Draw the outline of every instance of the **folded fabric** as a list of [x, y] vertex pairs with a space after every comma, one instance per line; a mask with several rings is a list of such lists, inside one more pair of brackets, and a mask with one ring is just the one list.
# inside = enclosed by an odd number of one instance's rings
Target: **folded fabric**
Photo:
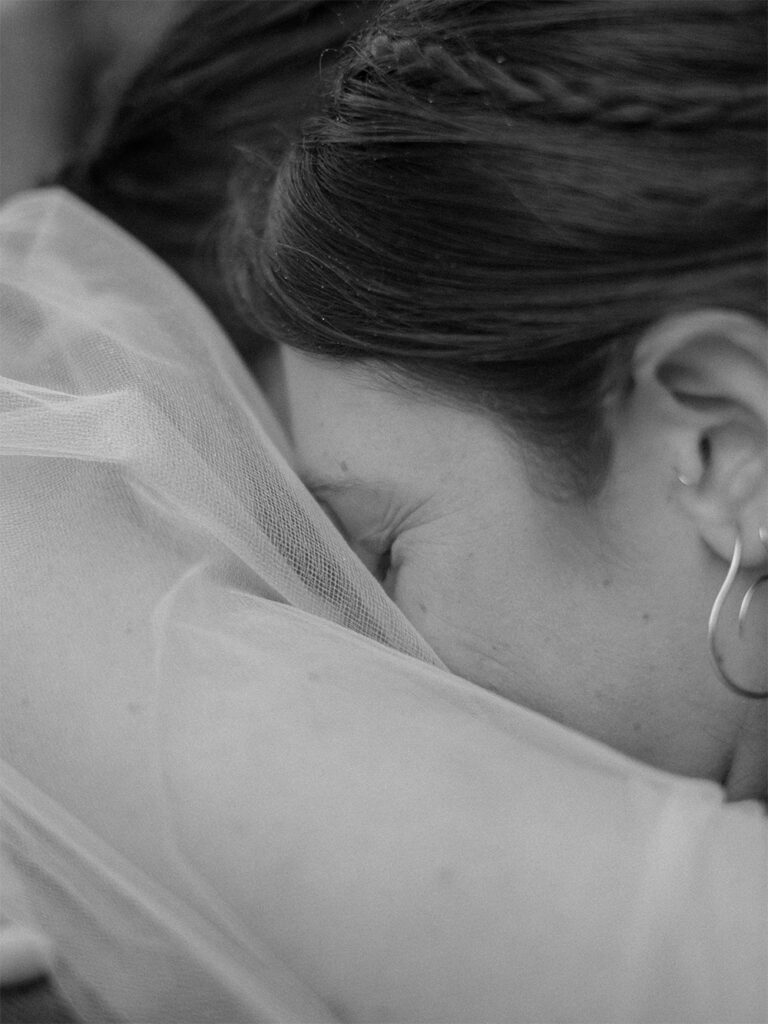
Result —
[[337, 535], [290, 469], [287, 445], [262, 396], [213, 320], [178, 278], [124, 233], [60, 190], [21, 196], [0, 212], [3, 335], [0, 359], [0, 511], [3, 533], [0, 630], [4, 669], [2, 737], [5, 854], [24, 886], [29, 919], [54, 945], [56, 976], [83, 1018], [184, 1022], [374, 1019], [549, 1021], [756, 1021], [765, 1019], [768, 869], [767, 819], [758, 804], [726, 805], [718, 786], [655, 771], [449, 674]]
[[19, 985], [43, 976], [49, 972], [52, 964], [52, 952], [50, 943], [43, 934], [38, 931], [4, 919], [0, 924], [0, 985]]

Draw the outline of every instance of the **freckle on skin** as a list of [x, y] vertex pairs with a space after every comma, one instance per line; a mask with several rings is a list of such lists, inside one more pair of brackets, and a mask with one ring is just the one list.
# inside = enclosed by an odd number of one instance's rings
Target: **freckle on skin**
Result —
[[340, 467], [343, 472], [348, 472], [348, 465], [346, 461], [342, 460], [340, 463]]
[[606, 588], [611, 586], [611, 579], [609, 578], [604, 578], [602, 582], [603, 587], [607, 587]]
[[642, 620], [645, 622], [649, 622], [651, 618], [650, 614], [648, 612], [644, 612], [642, 616]]
[[135, 715], [139, 714], [141, 710], [141, 706], [139, 702], [130, 702], [127, 706], [129, 713]]
[[418, 606], [422, 613], [426, 614], [427, 612], [427, 607], [425, 603], [420, 601], [419, 600], [418, 605]]

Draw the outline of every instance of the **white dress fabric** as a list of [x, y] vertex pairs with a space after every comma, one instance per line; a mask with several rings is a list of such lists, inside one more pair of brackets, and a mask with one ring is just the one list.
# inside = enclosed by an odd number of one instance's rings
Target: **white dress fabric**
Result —
[[[85, 1019], [167, 1023], [354, 1020], [356, 985], [412, 991], [419, 1019], [538, 1021], [752, 1022], [766, 1019], [768, 920], [768, 826], [759, 804], [726, 805], [719, 787], [653, 770], [450, 675], [339, 538], [290, 470], [288, 446], [255, 384], [206, 310], [175, 275], [129, 236], [60, 189], [16, 197], [0, 211], [2, 334], [0, 350], [0, 481], [4, 914], [52, 942], [58, 979]], [[432, 866], [444, 881], [458, 874], [469, 897], [431, 901]], [[501, 971], [513, 996], [500, 1013], [491, 993]], [[482, 945], [487, 933], [504, 936], [495, 963]], [[423, 918], [444, 904], [443, 923]]]

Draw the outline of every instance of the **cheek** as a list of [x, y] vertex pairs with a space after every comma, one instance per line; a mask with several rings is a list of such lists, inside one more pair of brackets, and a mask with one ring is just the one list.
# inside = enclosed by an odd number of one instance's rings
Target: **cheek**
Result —
[[465, 549], [460, 543], [452, 546], [426, 542], [410, 544], [393, 562], [393, 576], [387, 588], [389, 595], [450, 670], [482, 685], [487, 684], [481, 666], [483, 661], [493, 658], [501, 639], [496, 635], [507, 617], [498, 602], [494, 587], [490, 586], [484, 552]]

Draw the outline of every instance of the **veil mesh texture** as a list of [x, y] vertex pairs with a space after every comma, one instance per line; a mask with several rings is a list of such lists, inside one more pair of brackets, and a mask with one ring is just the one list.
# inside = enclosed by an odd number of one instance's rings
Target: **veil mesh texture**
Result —
[[[2, 342], [0, 353], [0, 452], [3, 864], [5, 914], [42, 930], [54, 944], [58, 980], [84, 1019], [178, 1022], [328, 1021], [356, 1016], [352, 996], [339, 1010], [339, 978], [355, 979], [373, 962], [371, 986], [413, 988], [422, 1020], [448, 1017], [419, 987], [431, 954], [455, 936], [462, 969], [445, 968], [456, 1019], [469, 1019], [460, 999], [474, 991], [482, 1015], [489, 976], [508, 975], [516, 994], [508, 1021], [758, 1021], [766, 1017], [766, 821], [757, 804], [725, 806], [720, 787], [655, 771], [446, 673], [433, 653], [351, 553], [291, 470], [289, 448], [259, 391], [212, 317], [177, 277], [126, 234], [60, 189], [19, 196], [0, 211]], [[503, 868], [505, 883], [469, 905], [464, 928], [418, 916], [431, 871], [452, 849], [471, 874], [478, 864]], [[479, 954], [485, 911], [506, 930], [497, 965]]]

